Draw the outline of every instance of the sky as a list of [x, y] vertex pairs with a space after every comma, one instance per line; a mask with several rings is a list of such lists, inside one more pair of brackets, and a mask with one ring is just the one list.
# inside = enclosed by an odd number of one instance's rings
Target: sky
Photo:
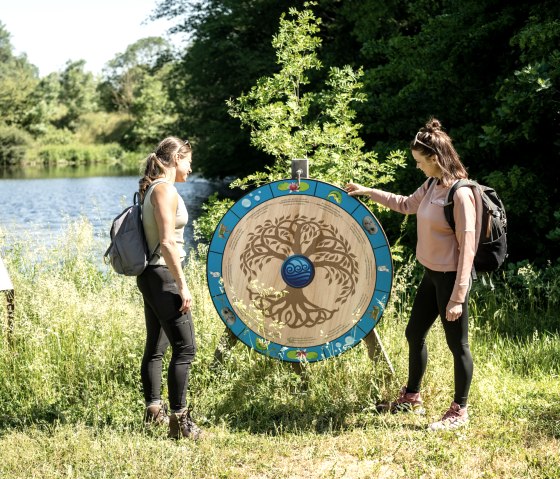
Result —
[[180, 33], [168, 37], [166, 31], [178, 21], [160, 20], [152, 22], [147, 19], [158, 4], [157, 0], [0, 0], [0, 21], [11, 35], [10, 39], [16, 55], [25, 53], [30, 63], [38, 67], [41, 77], [55, 71], [63, 70], [68, 60], [86, 60], [85, 70], [100, 74], [104, 65], [136, 41], [149, 36], [162, 36], [168, 38], [175, 45], [181, 45], [184, 39]]

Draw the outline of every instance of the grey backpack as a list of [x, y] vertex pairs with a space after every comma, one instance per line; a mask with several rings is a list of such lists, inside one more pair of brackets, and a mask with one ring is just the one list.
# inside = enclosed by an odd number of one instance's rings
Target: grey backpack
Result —
[[[139, 193], [135, 192], [133, 200], [133, 204], [127, 208], [113, 220], [110, 232], [111, 243], [104, 255], [104, 259], [105, 263], [109, 263], [116, 272], [128, 276], [138, 276], [143, 272], [151, 259], [159, 247], [159, 242], [153, 251], [149, 250], [145, 236], [142, 219], [142, 202], [139, 201]], [[148, 190], [154, 186], [162, 181], [158, 181], [151, 184]]]

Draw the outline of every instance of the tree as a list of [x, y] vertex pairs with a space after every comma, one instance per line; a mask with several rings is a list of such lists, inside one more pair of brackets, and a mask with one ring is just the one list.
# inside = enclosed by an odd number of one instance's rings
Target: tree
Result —
[[248, 137], [240, 130], [237, 122], [227, 112], [226, 100], [238, 96], [249, 89], [257, 78], [275, 69], [274, 53], [269, 40], [277, 29], [280, 15], [290, 6], [303, 4], [303, 0], [285, 0], [281, 2], [274, 0], [214, 0], [200, 1], [166, 0], [159, 3], [155, 18], [175, 18], [178, 23], [174, 30], [189, 34], [191, 43], [174, 69], [171, 94], [171, 98], [178, 110], [178, 130], [186, 132], [194, 141], [196, 166], [209, 176], [225, 176], [233, 174], [246, 174], [273, 160], [269, 156], [250, 147]]
[[[559, 21], [560, 7], [552, 1], [525, 2], [462, 0], [443, 0], [439, 2], [416, 1], [403, 2], [350, 2], [346, 4], [347, 14], [356, 25], [355, 31], [363, 45], [364, 82], [371, 99], [358, 113], [365, 125], [366, 139], [379, 145], [392, 146], [402, 138], [405, 142], [429, 116], [435, 115], [447, 125], [472, 177], [495, 186], [506, 204], [510, 230], [524, 233], [510, 235], [510, 259], [539, 258], [543, 261], [560, 255], [560, 243], [551, 239], [550, 233], [555, 227], [554, 212], [559, 211], [558, 176], [549, 169], [550, 158], [559, 156], [560, 120], [558, 111], [560, 39]], [[399, 177], [399, 187], [404, 192], [410, 191], [419, 178], [410, 179], [408, 173]]]
[[[369, 100], [355, 105], [357, 122], [363, 124], [362, 137], [367, 146], [382, 154], [396, 148], [405, 148], [419, 127], [432, 115], [438, 117], [447, 128], [472, 177], [495, 186], [506, 205], [510, 227], [510, 260], [558, 258], [560, 251], [555, 216], [560, 215], [559, 179], [550, 161], [558, 157], [560, 140], [559, 85], [560, 3], [550, 0], [515, 2], [504, 0], [319, 0], [315, 10], [324, 23], [320, 33], [323, 45], [317, 56], [326, 67], [349, 64], [356, 72], [363, 67], [362, 81]], [[274, 161], [270, 154], [251, 151], [248, 137], [239, 131], [223, 109], [224, 100], [248, 92], [255, 79], [279, 70], [268, 42], [278, 24], [274, 17], [290, 7], [303, 4], [296, 1], [274, 2], [266, 0], [210, 0], [206, 1], [164, 0], [159, 7], [159, 15], [178, 19], [177, 30], [190, 32], [193, 44], [177, 65], [172, 98], [178, 108], [181, 127], [197, 138], [196, 151], [205, 173], [244, 175]], [[422, 179], [413, 169], [398, 170], [392, 190], [408, 195]], [[327, 69], [309, 72], [312, 87], [326, 78]], [[412, 248], [415, 241], [413, 220], [409, 226], [408, 245]]]
[[25, 55], [15, 56], [13, 53], [13, 48], [10, 41], [10, 35], [3, 24], [0, 21], [0, 108], [1, 116], [0, 121], [8, 125], [21, 126], [25, 125], [25, 119], [28, 111], [33, 105], [33, 93], [38, 83], [38, 73], [36, 67], [29, 63]]
[[243, 125], [250, 128], [252, 145], [276, 158], [275, 162], [263, 172], [256, 173], [234, 183], [244, 188], [247, 184], [278, 180], [286, 176], [292, 158], [309, 158], [314, 178], [341, 185], [352, 178], [357, 182], [380, 185], [389, 182], [396, 168], [402, 165], [402, 158], [398, 153], [385, 162], [378, 162], [375, 152], [363, 152], [364, 143], [358, 134], [362, 125], [354, 122], [356, 114], [351, 105], [365, 101], [366, 97], [361, 91], [362, 85], [359, 80], [362, 75], [361, 70], [354, 70], [348, 66], [342, 68], [330, 67], [324, 89], [310, 88], [310, 72], [321, 69], [322, 65], [316, 53], [322, 41], [318, 35], [321, 22], [310, 9], [299, 11], [292, 7], [289, 14], [294, 18], [289, 20], [285, 15], [281, 16], [279, 31], [272, 42], [280, 69], [277, 73], [261, 78], [248, 93], [228, 102], [230, 114], [240, 119]]
[[59, 99], [66, 108], [66, 113], [61, 121], [62, 125], [73, 129], [76, 125], [76, 121], [82, 114], [95, 111], [98, 107], [98, 98], [96, 86], [96, 82], [92, 73], [84, 70], [85, 64], [85, 60], [68, 61], [60, 76], [61, 89]]
[[[374, 152], [363, 152], [364, 143], [359, 136], [360, 124], [354, 122], [355, 116], [352, 104], [365, 100], [359, 80], [361, 73], [348, 66], [341, 68], [330, 67], [325, 87], [310, 88], [310, 72], [320, 70], [322, 66], [317, 54], [321, 41], [318, 35], [321, 22], [310, 9], [300, 10], [290, 9], [290, 18], [282, 14], [278, 34], [274, 36], [272, 44], [275, 49], [279, 71], [269, 76], [260, 78], [248, 93], [228, 102], [230, 115], [241, 120], [242, 125], [250, 129], [252, 145], [274, 157], [274, 162], [261, 171], [235, 181], [232, 186], [246, 187], [285, 178], [292, 158], [305, 157], [309, 159], [314, 178], [343, 186], [349, 179], [368, 184], [382, 185], [392, 181], [396, 168], [403, 165], [404, 159], [402, 152], [393, 152], [386, 161], [380, 162]], [[230, 203], [214, 203], [213, 208], [225, 210]]]
[[173, 59], [173, 53], [170, 45], [165, 39], [158, 37], [146, 37], [128, 46], [124, 53], [117, 54], [103, 69], [103, 81], [100, 88], [106, 100], [106, 107], [129, 113], [135, 98], [136, 93], [141, 86], [146, 76], [154, 74]]
[[176, 119], [174, 104], [170, 101], [167, 90], [164, 84], [166, 78], [165, 71], [161, 70], [157, 76], [146, 76], [138, 87], [137, 91], [131, 102], [129, 109], [132, 119], [132, 126], [130, 132], [126, 134], [124, 139], [130, 147], [135, 148], [146, 145], [155, 145], [165, 136], [171, 134], [174, 130], [174, 126]]

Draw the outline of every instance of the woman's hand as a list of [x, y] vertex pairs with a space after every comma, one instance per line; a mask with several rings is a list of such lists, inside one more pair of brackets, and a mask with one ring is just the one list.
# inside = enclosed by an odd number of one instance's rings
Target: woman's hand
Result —
[[179, 289], [179, 297], [180, 295], [182, 301], [181, 306], [179, 309], [181, 313], [185, 314], [186, 313], [191, 310], [193, 302], [191, 293], [190, 292], [187, 286], [180, 288]]
[[454, 321], [458, 320], [461, 316], [463, 311], [462, 304], [450, 300], [446, 308], [446, 319], [449, 321]]
[[348, 183], [345, 188], [345, 190], [350, 196], [354, 196], [369, 195], [371, 189], [363, 186], [359, 184], [352, 183]]

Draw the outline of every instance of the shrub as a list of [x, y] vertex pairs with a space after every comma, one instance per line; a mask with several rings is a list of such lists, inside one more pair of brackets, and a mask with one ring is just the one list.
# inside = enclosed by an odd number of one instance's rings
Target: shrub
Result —
[[23, 130], [13, 126], [0, 125], [0, 164], [10, 164], [12, 165], [23, 162], [27, 149], [32, 145], [33, 140], [30, 134]]
[[45, 145], [38, 148], [29, 154], [29, 159], [36, 162], [51, 166], [72, 165], [85, 165], [101, 163], [109, 164], [120, 160], [123, 156], [124, 152], [118, 144], [92, 145], [87, 145], [72, 143], [73, 144], [53, 145]]
[[102, 142], [114, 142], [121, 143], [125, 133], [132, 127], [132, 120], [128, 114], [113, 112], [91, 112], [80, 116], [76, 121], [76, 129], [75, 133], [77, 141], [81, 143], [90, 144]]

